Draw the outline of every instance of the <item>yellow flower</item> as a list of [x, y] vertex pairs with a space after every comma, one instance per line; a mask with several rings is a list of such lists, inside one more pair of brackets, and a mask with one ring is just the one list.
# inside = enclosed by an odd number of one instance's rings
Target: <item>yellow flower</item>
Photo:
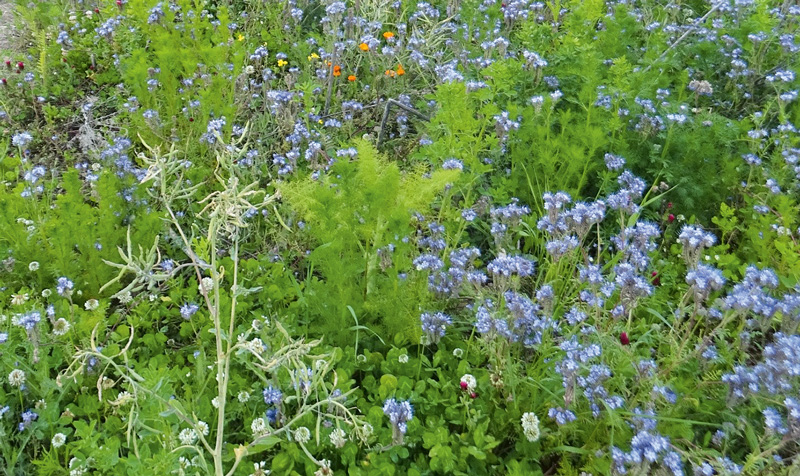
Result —
[[288, 64], [288, 62], [282, 59], [279, 59], [277, 63], [278, 67], [282, 67]]
[[243, 34], [239, 34], [237, 38], [239, 42], [244, 41], [245, 38]]
[[312, 54], [308, 56], [308, 60], [311, 61], [317, 59], [321, 58], [320, 57], [317, 53], [312, 53]]

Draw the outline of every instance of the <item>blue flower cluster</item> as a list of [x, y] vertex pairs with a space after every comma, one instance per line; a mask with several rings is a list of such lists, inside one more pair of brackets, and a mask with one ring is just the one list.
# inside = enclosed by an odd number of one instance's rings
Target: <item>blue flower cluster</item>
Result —
[[407, 422], [413, 419], [414, 410], [409, 400], [402, 401], [398, 401], [393, 398], [390, 398], [385, 401], [383, 408], [384, 414], [389, 417], [391, 423], [395, 431], [402, 435], [407, 432]]
[[643, 412], [637, 407], [634, 412], [642, 416], [634, 418], [631, 425], [637, 432], [631, 440], [629, 452], [625, 452], [614, 445], [611, 452], [614, 472], [623, 475], [634, 469], [648, 475], [647, 469], [654, 470], [654, 466], [659, 464], [670, 471], [673, 476], [684, 476], [683, 463], [679, 454], [673, 450], [669, 438], [662, 436], [656, 429], [656, 421], [653, 417], [655, 413], [650, 410]]
[[427, 336], [432, 344], [436, 344], [445, 334], [446, 328], [452, 324], [452, 320], [451, 317], [441, 312], [436, 312], [434, 313], [423, 313], [420, 318], [422, 330]]

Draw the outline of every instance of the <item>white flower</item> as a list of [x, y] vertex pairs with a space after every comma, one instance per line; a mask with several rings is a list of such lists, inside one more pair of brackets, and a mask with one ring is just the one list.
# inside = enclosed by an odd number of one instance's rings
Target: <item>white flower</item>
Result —
[[203, 436], [207, 436], [209, 433], [209, 426], [206, 422], [202, 421], [198, 421], [196, 427], [197, 425], [197, 428]]
[[267, 433], [269, 428], [264, 418], [255, 418], [251, 424], [251, 430], [255, 438], [257, 438]]
[[203, 277], [200, 284], [198, 288], [201, 294], [206, 294], [212, 291], [213, 289], [214, 284], [214, 280], [212, 278], [208, 277]]
[[467, 387], [467, 391], [472, 392], [476, 389], [477, 385], [477, 381], [475, 377], [470, 374], [466, 374], [461, 377], [460, 383], [465, 383]]
[[109, 401], [109, 404], [116, 406], [123, 406], [129, 403], [134, 400], [134, 396], [127, 391], [123, 391], [118, 394], [116, 399], [112, 401]]
[[85, 309], [91, 311], [96, 310], [99, 306], [99, 301], [96, 299], [90, 299], [86, 301], [84, 305]]
[[181, 431], [179, 435], [179, 439], [183, 445], [193, 445], [197, 438], [197, 435], [194, 429], [186, 428]]
[[311, 435], [310, 430], [306, 427], [301, 427], [294, 431], [294, 439], [298, 442], [302, 444], [307, 443], [310, 439]]
[[11, 304], [15, 306], [19, 306], [24, 304], [29, 298], [29, 297], [28, 293], [21, 293], [19, 294], [12, 294]]
[[250, 399], [250, 395], [248, 392], [244, 391], [240, 391], [237, 396], [238, 401], [241, 403], [245, 403], [249, 401]]
[[43, 291], [42, 289], [41, 295], [43, 298], [47, 298], [48, 297], [52, 294], [52, 290], [50, 289], [44, 289]]
[[532, 412], [527, 412], [522, 415], [521, 422], [524, 434], [529, 442], [534, 442], [538, 440], [540, 436], [539, 421], [538, 417]]
[[245, 344], [245, 348], [249, 350], [252, 353], [256, 355], [260, 355], [265, 352], [266, 348], [263, 342], [260, 338], [255, 338]]
[[455, 348], [453, 351], [453, 356], [457, 358], [461, 358], [462, 357], [464, 352], [463, 349], [459, 348]]
[[213, 407], [215, 408], [219, 408], [219, 397], [214, 397], [211, 402]]
[[192, 465], [191, 461], [187, 458], [183, 456], [179, 457], [179, 467], [184, 470], [189, 469]]
[[269, 470], [265, 469], [266, 465], [266, 462], [262, 461], [258, 463], [254, 463], [254, 472], [249, 475], [252, 476], [265, 476], [270, 474], [272, 472]]
[[338, 428], [334, 429], [330, 435], [330, 441], [336, 448], [340, 448], [344, 446], [346, 442], [346, 434], [343, 429]]
[[409, 361], [409, 357], [406, 353], [402, 354], [398, 357], [398, 361], [403, 364], [407, 363]]
[[71, 327], [70, 323], [63, 318], [59, 318], [53, 325], [53, 334], [57, 336], [63, 336], [69, 331]]
[[66, 441], [66, 437], [67, 436], [62, 433], [56, 433], [52, 438], [51, 443], [54, 448], [56, 448], [60, 447], [64, 445]]
[[28, 264], [29, 271], [34, 272], [38, 270], [40, 266], [39, 262], [35, 261], [33, 261]]
[[25, 372], [19, 369], [13, 369], [8, 376], [8, 380], [10, 385], [15, 387], [19, 387], [23, 385], [26, 380], [26, 376]]
[[362, 442], [366, 443], [369, 438], [373, 435], [374, 429], [372, 425], [366, 423], [360, 427], [355, 427], [356, 434]]
[[331, 476], [335, 473], [329, 468], [331, 463], [328, 459], [323, 459], [319, 461], [320, 467], [314, 474], [314, 476]]
[[123, 293], [116, 295], [117, 298], [121, 304], [126, 304], [131, 302], [133, 298], [130, 292], [127, 291]]

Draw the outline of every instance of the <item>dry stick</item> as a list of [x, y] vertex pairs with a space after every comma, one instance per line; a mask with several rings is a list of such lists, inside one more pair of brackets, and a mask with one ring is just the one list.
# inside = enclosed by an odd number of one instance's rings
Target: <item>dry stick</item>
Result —
[[405, 105], [394, 99], [387, 99], [386, 106], [381, 121], [378, 141], [377, 146], [379, 149], [384, 140], [386, 125], [391, 107], [393, 105], [398, 107], [407, 112], [415, 115], [426, 121], [430, 121], [429, 117], [417, 110]]
[[715, 11], [722, 6], [723, 2], [719, 0], [705, 15], [695, 22], [692, 26], [688, 28], [684, 34], [680, 37], [671, 45], [652, 63], [645, 68], [641, 73], [646, 73], [654, 64], [658, 62], [662, 59], [701, 24]]

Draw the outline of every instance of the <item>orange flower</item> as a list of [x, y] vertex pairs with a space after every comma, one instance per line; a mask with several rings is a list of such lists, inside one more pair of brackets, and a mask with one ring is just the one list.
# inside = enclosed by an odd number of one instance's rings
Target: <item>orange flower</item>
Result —
[[369, 46], [365, 43], [361, 42], [363, 43], [360, 43], [359, 48], [363, 51], [367, 51], [369, 50]]
[[335, 65], [333, 68], [333, 76], [335, 77], [339, 77], [341, 74], [341, 68], [339, 65]]
[[389, 69], [385, 71], [385, 75], [391, 77], [395, 77], [396, 75], [395, 71], [390, 69]]
[[347, 77], [348, 81], [353, 82], [357, 79], [355, 75], [350, 75]]
[[405, 74], [405, 71], [402, 65], [398, 64], [397, 71], [397, 75], [400, 76], [401, 76]]
[[394, 33], [390, 31], [387, 31], [383, 33], [383, 37], [388, 40], [388, 39], [393, 37], [395, 35]]

